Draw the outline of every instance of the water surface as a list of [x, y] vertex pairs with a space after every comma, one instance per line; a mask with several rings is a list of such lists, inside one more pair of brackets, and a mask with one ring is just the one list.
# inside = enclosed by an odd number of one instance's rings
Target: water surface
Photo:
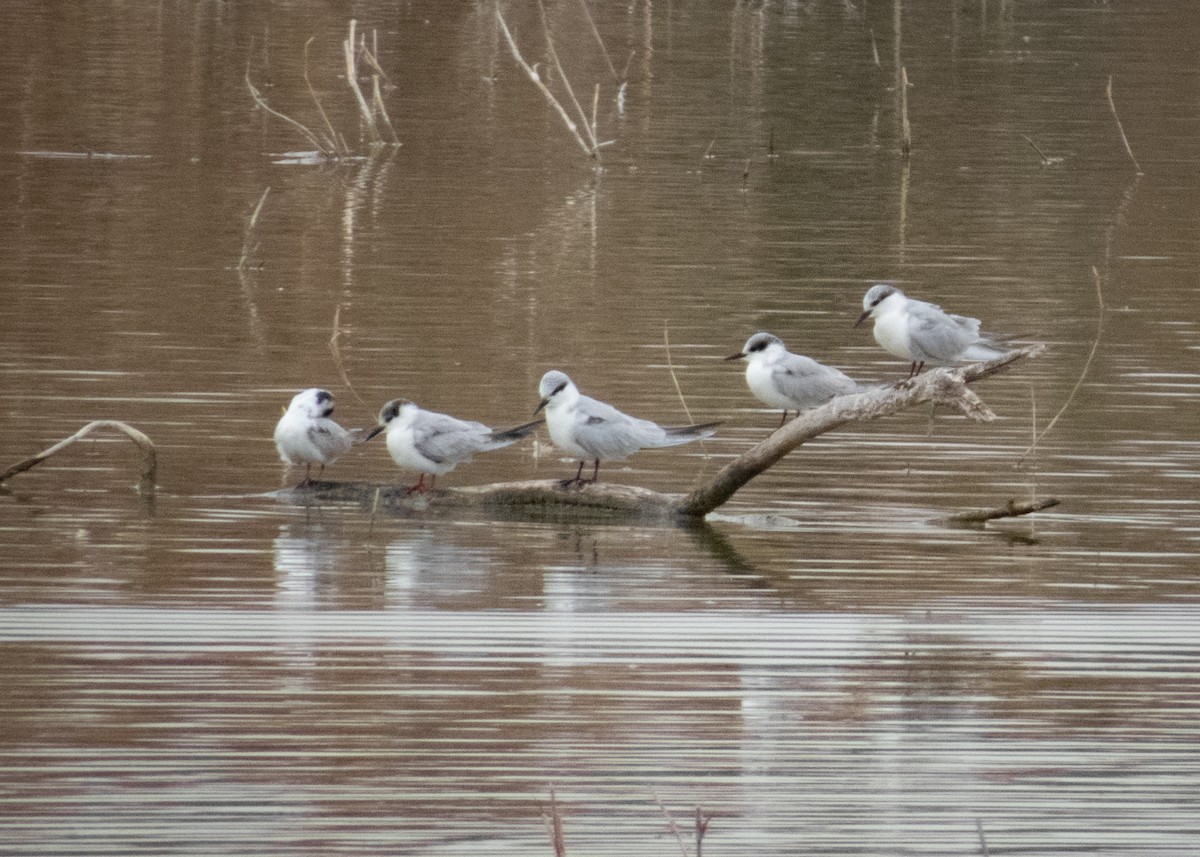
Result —
[[[615, 77], [577, 3], [546, 7], [559, 58], [589, 112], [595, 83], [601, 164], [589, 162], [509, 55], [490, 4], [205, 4], [45, 6], [18, 0], [0, 10], [0, 178], [1, 466], [35, 453], [95, 418], [125, 419], [159, 446], [159, 493], [139, 498], [135, 450], [103, 437], [69, 449], [0, 490], [1, 832], [7, 854], [553, 854], [541, 817], [554, 789], [570, 855], [676, 852], [662, 803], [691, 844], [695, 808], [711, 816], [705, 854], [782, 854], [1193, 854], [1198, 831], [1197, 389], [1198, 24], [1172, 3], [592, 4]], [[565, 369], [584, 391], [661, 422], [725, 419], [716, 439], [604, 466], [604, 479], [679, 493], [773, 430], [779, 415], [757, 404], [728, 355], [760, 328], [864, 381], [898, 379], [905, 370], [854, 324], [865, 288], [882, 279], [1050, 350], [977, 388], [1000, 418], [984, 425], [925, 408], [826, 435], [794, 453], [694, 530], [587, 521], [398, 518], [352, 505], [295, 502], [269, 436], [282, 407], [299, 387], [331, 389], [345, 425], [368, 425], [391, 397], [503, 426], [528, 421], [543, 371]], [[378, 50], [388, 108], [403, 146], [328, 164], [290, 128], [252, 109], [246, 72], [274, 106], [314, 128], [323, 123], [304, 85], [304, 62], [331, 124], [364, 155], [339, 45], [351, 14]], [[567, 476], [574, 470], [541, 436], [443, 476], [446, 485]], [[1048, 495], [1063, 505], [1032, 518], [961, 531], [936, 522], [959, 510]], [[536, 6], [501, 7], [527, 59], [556, 83]], [[332, 479], [402, 481], [381, 443], [356, 450], [326, 472]], [[913, 155], [899, 155], [899, 67], [907, 70]], [[1108, 78], [1142, 176], [1136, 175], [1104, 94]]]

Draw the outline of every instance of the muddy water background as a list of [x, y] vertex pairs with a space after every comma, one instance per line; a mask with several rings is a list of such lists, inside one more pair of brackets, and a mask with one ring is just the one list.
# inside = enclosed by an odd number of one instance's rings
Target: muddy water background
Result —
[[[14, 0], [0, 10], [0, 403], [0, 465], [28, 456], [97, 417], [125, 419], [160, 446], [159, 497], [139, 499], [132, 448], [109, 439], [74, 447], [0, 492], [0, 837], [5, 853], [552, 853], [539, 814], [553, 786], [562, 806], [569, 854], [675, 853], [657, 797], [689, 833], [695, 806], [715, 815], [704, 846], [708, 854], [936, 854], [993, 853], [1193, 854], [1200, 824], [1197, 421], [1200, 20], [1174, 3], [943, 3], [593, 4], [596, 22], [619, 73], [629, 60], [624, 100], [576, 3], [547, 7], [561, 58], [581, 94], [598, 82], [604, 170], [597, 175], [505, 51], [488, 3], [43, 4]], [[738, 368], [719, 361], [760, 328], [863, 379], [894, 377], [902, 368], [851, 325], [869, 282], [883, 279], [1051, 347], [1048, 355], [979, 387], [1000, 418], [987, 426], [919, 411], [826, 436], [757, 480], [699, 531], [560, 522], [375, 518], [358, 507], [297, 505], [269, 492], [287, 483], [269, 437], [281, 406], [303, 385], [331, 388], [343, 422], [363, 425], [392, 396], [503, 425], [527, 420], [542, 371], [564, 368], [588, 391], [661, 421], [684, 420], [663, 340], [694, 418], [728, 420], [716, 440], [606, 468], [608, 479], [678, 492], [763, 435], [778, 419], [748, 396]], [[343, 166], [291, 163], [275, 154], [305, 148], [293, 132], [253, 111], [243, 80], [247, 66], [274, 106], [317, 126], [303, 83], [302, 48], [332, 122], [355, 141], [358, 125], [340, 79], [340, 42], [351, 15], [377, 37], [401, 148]], [[566, 474], [572, 464], [531, 443], [484, 458], [444, 479], [448, 485]], [[930, 525], [939, 515], [1028, 495], [1061, 497], [1058, 511], [983, 532]], [[379, 481], [400, 478], [380, 444], [348, 455], [330, 475]], [[549, 68], [535, 7], [512, 3], [505, 11], [530, 60]], [[914, 151], [908, 168], [897, 154], [897, 62], [908, 67]], [[1144, 175], [1136, 180], [1103, 94], [1107, 75]], [[1072, 405], [1021, 467], [1023, 452], [1088, 366]], [[246, 217], [269, 187], [242, 273]], [[338, 314], [341, 367], [328, 348]], [[1044, 166], [1024, 135], [1058, 161]]]

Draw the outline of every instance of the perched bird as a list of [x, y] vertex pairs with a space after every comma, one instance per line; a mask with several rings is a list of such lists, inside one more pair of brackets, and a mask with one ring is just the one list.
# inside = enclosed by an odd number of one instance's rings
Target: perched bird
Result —
[[317, 388], [309, 388], [296, 394], [275, 427], [274, 440], [282, 461], [289, 465], [305, 464], [306, 478], [297, 487], [309, 484], [311, 465], [320, 464], [319, 477], [323, 472], [324, 466], [333, 462], [352, 447], [355, 433], [346, 430], [331, 418], [334, 408], [333, 396], [330, 392]]
[[[418, 483], [410, 488], [409, 492], [424, 492], [433, 488], [438, 475], [451, 471], [459, 464], [470, 460], [474, 453], [498, 449], [514, 443], [532, 433], [543, 422], [539, 420], [507, 430], [497, 431], [480, 422], [466, 421], [445, 414], [423, 410], [411, 401], [396, 399], [385, 404], [379, 414], [379, 425], [367, 433], [367, 440], [386, 430], [386, 445], [391, 456], [400, 468], [417, 471], [420, 475]], [[425, 474], [432, 477], [428, 488], [424, 483]]]
[[[561, 371], [552, 370], [545, 373], [539, 384], [540, 402], [534, 414], [545, 408], [547, 425], [552, 440], [560, 449], [581, 459], [576, 476], [563, 482], [564, 487], [597, 481], [600, 461], [621, 460], [643, 448], [657, 448], [677, 445], [711, 436], [720, 422], [676, 427], [663, 427], [651, 421], [632, 417], [605, 403], [581, 394], [569, 377]], [[594, 460], [593, 478], [582, 480], [581, 475], [586, 460]]]
[[980, 320], [946, 313], [936, 305], [908, 297], [892, 285], [876, 284], [867, 291], [863, 300], [864, 310], [855, 325], [859, 326], [869, 318], [874, 318], [873, 336], [879, 345], [893, 355], [911, 361], [910, 378], [918, 374], [926, 363], [938, 366], [964, 361], [993, 359], [1005, 352], [994, 340], [980, 334]]
[[746, 381], [752, 393], [766, 405], [783, 409], [780, 426], [784, 424], [789, 410], [800, 411], [820, 406], [837, 396], [855, 393], [860, 389], [858, 383], [839, 370], [822, 364], [805, 356], [789, 352], [781, 339], [769, 332], [759, 332], [749, 338], [740, 352], [729, 356], [726, 360], [746, 359]]

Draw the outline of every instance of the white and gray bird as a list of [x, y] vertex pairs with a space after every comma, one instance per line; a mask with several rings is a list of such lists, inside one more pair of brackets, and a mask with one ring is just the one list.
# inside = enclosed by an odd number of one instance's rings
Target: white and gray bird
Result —
[[947, 313], [937, 305], [908, 297], [896, 287], [885, 284], [876, 284], [867, 291], [863, 300], [863, 311], [855, 324], [856, 328], [869, 318], [874, 318], [873, 336], [879, 345], [893, 355], [911, 361], [909, 378], [919, 373], [927, 362], [938, 367], [962, 361], [994, 359], [1005, 353], [1003, 347], [991, 338], [980, 334], [980, 320]]
[[784, 424], [789, 410], [802, 411], [820, 406], [838, 396], [859, 392], [859, 384], [838, 369], [822, 364], [808, 357], [789, 352], [780, 338], [768, 332], [758, 332], [749, 338], [740, 352], [729, 356], [726, 360], [745, 359], [747, 364], [745, 374], [748, 387], [758, 399], [769, 406], [783, 409], [780, 426]]
[[[386, 430], [386, 445], [391, 456], [399, 467], [420, 473], [419, 482], [410, 488], [409, 492], [423, 492], [433, 489], [437, 476], [452, 471], [458, 464], [470, 461], [474, 453], [498, 449], [514, 443], [529, 435], [541, 424], [540, 420], [505, 430], [495, 430], [482, 423], [462, 420], [446, 414], [423, 410], [411, 401], [396, 399], [385, 404], [379, 414], [379, 425], [367, 433], [367, 440]], [[424, 482], [426, 474], [432, 477], [428, 488]]]
[[296, 394], [275, 427], [274, 440], [281, 459], [288, 465], [305, 464], [306, 474], [300, 486], [309, 484], [312, 464], [320, 465], [319, 477], [323, 472], [324, 468], [350, 449], [355, 441], [355, 433], [345, 429], [331, 418], [334, 408], [332, 393], [320, 388], [308, 388]]
[[[632, 417], [605, 403], [581, 394], [569, 377], [561, 371], [552, 370], [545, 373], [539, 384], [540, 401], [534, 414], [545, 408], [547, 426], [553, 443], [566, 453], [581, 459], [575, 478], [563, 481], [564, 486], [597, 481], [599, 462], [624, 459], [641, 449], [673, 446], [709, 437], [714, 434], [719, 422], [673, 427], [663, 427], [651, 421]], [[593, 476], [589, 481], [580, 478], [586, 460], [594, 460]]]

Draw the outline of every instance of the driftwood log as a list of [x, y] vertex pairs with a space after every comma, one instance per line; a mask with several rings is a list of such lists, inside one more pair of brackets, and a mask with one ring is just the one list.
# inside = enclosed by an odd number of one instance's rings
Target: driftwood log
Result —
[[[1016, 349], [995, 359], [952, 368], [939, 368], [905, 381], [837, 398], [823, 406], [801, 414], [722, 467], [717, 473], [687, 495], [664, 494], [643, 488], [601, 482], [566, 488], [560, 480], [534, 480], [434, 490], [423, 494], [409, 494], [404, 487], [324, 481], [311, 482], [280, 494], [299, 500], [346, 501], [399, 513], [422, 514], [468, 508], [539, 517], [575, 519], [594, 516], [685, 522], [700, 520], [730, 499], [741, 487], [809, 440], [850, 423], [874, 419], [930, 402], [957, 410], [975, 421], [990, 421], [996, 416], [967, 385], [1007, 369], [1019, 360], [1040, 355], [1046, 346], [1038, 344]], [[996, 518], [1038, 511], [1014, 507]]]
[[137, 490], [144, 496], [152, 497], [156, 489], [157, 458], [155, 446], [148, 436], [127, 423], [114, 420], [98, 420], [89, 423], [72, 435], [33, 456], [15, 464], [0, 473], [0, 485], [16, 474], [24, 472], [41, 463], [53, 455], [79, 441], [97, 430], [114, 430], [123, 434], [136, 445], [142, 455], [142, 466]]

